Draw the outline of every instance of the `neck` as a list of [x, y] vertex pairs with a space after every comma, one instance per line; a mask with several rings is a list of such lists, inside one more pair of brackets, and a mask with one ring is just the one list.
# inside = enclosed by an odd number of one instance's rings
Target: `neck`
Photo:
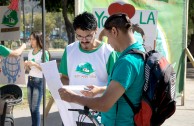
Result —
[[87, 51], [91, 51], [97, 49], [98, 47], [101, 43], [99, 40], [95, 39], [94, 39], [92, 43], [91, 42], [89, 46], [88, 44], [88, 46], [84, 48], [84, 45], [83, 48], [81, 44], [81, 47], [82, 49]]
[[[119, 43], [120, 47], [119, 45], [120, 49], [119, 47], [119, 52], [122, 52], [131, 45], [136, 42], [135, 37], [134, 39], [133, 35], [125, 35], [122, 37], [121, 38], [119, 41]], [[124, 36], [125, 36], [125, 37], [124, 38]], [[127, 36], [127, 37], [126, 38], [126, 36]]]
[[35, 51], [33, 52], [37, 52], [41, 49], [37, 47], [33, 49]]

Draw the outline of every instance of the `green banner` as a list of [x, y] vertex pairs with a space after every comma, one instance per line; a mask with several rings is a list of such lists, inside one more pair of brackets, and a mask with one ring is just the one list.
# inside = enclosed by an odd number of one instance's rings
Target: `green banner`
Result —
[[[185, 61], [185, 54], [184, 50], [186, 46], [186, 0], [133, 0], [122, 0], [124, 1], [121, 1], [134, 6], [136, 10], [157, 10], [158, 12], [157, 31], [156, 46], [156, 50], [160, 51], [164, 56], [166, 56], [169, 61], [174, 67], [177, 74], [177, 78], [176, 87], [178, 93], [182, 93], [184, 87]], [[95, 8], [107, 8], [110, 4], [116, 2], [113, 0], [84, 0], [83, 12], [84, 11], [92, 12], [94, 7]]]

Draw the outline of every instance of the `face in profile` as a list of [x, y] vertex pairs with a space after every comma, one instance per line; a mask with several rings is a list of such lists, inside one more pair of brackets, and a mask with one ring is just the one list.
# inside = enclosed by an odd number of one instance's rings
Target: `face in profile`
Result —
[[112, 30], [105, 30], [105, 33], [108, 39], [108, 44], [110, 44], [112, 48], [114, 48], [115, 51], [119, 51], [116, 43], [117, 43], [117, 40], [112, 36], [114, 36], [112, 32]]
[[91, 50], [93, 47], [93, 43], [95, 39], [96, 30], [86, 30], [84, 31], [80, 29], [78, 29], [74, 32], [76, 33], [76, 37], [80, 42], [80, 46], [81, 44], [82, 49], [87, 50]]
[[34, 48], [38, 47], [37, 46], [37, 44], [36, 40], [32, 34], [29, 39], [31, 47]]

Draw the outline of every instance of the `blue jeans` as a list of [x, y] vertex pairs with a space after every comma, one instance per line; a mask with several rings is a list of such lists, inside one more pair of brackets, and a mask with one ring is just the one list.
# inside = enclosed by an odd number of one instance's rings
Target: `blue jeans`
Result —
[[40, 126], [41, 121], [40, 112], [40, 104], [42, 99], [43, 91], [43, 80], [44, 79], [35, 77], [29, 76], [28, 77], [28, 82], [27, 86], [28, 96], [28, 101], [31, 114], [32, 124], [32, 126]]

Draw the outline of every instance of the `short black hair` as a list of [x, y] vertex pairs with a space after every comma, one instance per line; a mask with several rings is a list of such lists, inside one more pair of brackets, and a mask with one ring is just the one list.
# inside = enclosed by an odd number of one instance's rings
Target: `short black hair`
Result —
[[92, 13], [84, 12], [85, 13], [80, 14], [77, 16], [75, 18], [73, 22], [73, 24], [74, 30], [75, 30], [79, 28], [82, 30], [96, 30], [97, 26], [97, 21], [95, 17]]
[[105, 22], [104, 27], [105, 29], [110, 30], [112, 29], [112, 27], [118, 28], [119, 29], [123, 31], [123, 32], [127, 32], [130, 27], [131, 29], [132, 25], [132, 24], [128, 16], [124, 13], [118, 13], [111, 15]]

